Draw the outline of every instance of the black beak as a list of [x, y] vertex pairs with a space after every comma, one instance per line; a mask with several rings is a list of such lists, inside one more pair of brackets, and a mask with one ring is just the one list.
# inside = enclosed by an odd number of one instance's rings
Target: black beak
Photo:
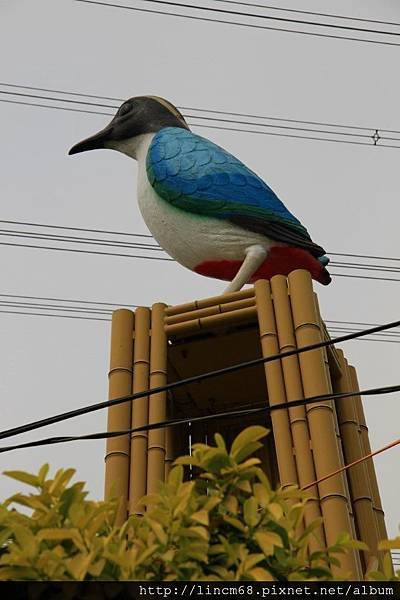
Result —
[[71, 148], [68, 153], [70, 155], [91, 150], [105, 148], [105, 143], [112, 139], [113, 127], [109, 125], [99, 132], [92, 136], [78, 143]]

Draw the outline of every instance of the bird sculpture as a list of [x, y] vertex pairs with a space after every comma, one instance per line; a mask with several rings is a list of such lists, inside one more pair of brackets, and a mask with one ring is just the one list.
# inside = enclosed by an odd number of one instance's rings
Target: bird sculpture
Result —
[[138, 203], [146, 225], [162, 248], [179, 263], [196, 273], [230, 282], [225, 292], [238, 291], [246, 284], [262, 278], [268, 279], [277, 274], [288, 275], [293, 269], [307, 269], [315, 280], [327, 286], [331, 279], [326, 267], [329, 261], [323, 248], [313, 242], [305, 227], [284, 205], [266, 183], [238, 159], [211, 141], [192, 132], [181, 113], [169, 102], [157, 96], [141, 96], [131, 98], [123, 103], [112, 120], [103, 130], [73, 146], [68, 154], [103, 148], [118, 150], [138, 161]]

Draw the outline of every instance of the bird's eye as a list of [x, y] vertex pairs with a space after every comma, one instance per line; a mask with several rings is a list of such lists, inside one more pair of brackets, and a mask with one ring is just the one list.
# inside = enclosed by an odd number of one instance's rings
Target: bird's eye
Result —
[[127, 102], [120, 107], [118, 114], [119, 116], [123, 116], [126, 114], [130, 111], [132, 107], [131, 103]]

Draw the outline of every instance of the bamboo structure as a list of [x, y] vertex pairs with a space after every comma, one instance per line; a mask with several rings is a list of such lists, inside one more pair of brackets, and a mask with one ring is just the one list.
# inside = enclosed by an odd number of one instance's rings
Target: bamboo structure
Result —
[[[370, 452], [368, 434], [354, 367], [349, 365], [342, 351], [329, 346], [253, 366], [218, 377], [192, 383], [109, 408], [109, 430], [136, 428], [166, 420], [201, 416], [250, 407], [285, 404], [287, 408], [251, 416], [201, 422], [175, 427], [152, 429], [110, 439], [107, 444], [106, 465], [106, 496], [117, 495], [121, 500], [118, 518], [120, 524], [128, 514], [144, 514], [140, 501], [143, 494], [157, 492], [158, 483], [166, 479], [175, 457], [189, 453], [190, 445], [196, 442], [212, 443], [215, 431], [221, 431], [228, 445], [245, 426], [262, 423], [273, 431], [257, 455], [273, 486], [307, 486], [309, 497], [304, 516], [304, 528], [322, 516], [321, 523], [309, 545], [310, 553], [335, 543], [339, 534], [344, 532], [367, 543], [370, 551], [361, 553], [355, 550], [341, 557], [341, 568], [334, 573], [339, 577], [350, 574], [353, 579], [362, 579], [371, 564], [378, 559], [377, 545], [387, 535], [373, 461], [369, 460], [316, 484], [317, 480]], [[308, 272], [299, 270], [286, 276], [277, 275], [269, 281], [261, 280], [252, 287], [242, 291], [174, 306], [158, 303], [149, 308], [140, 306], [134, 313], [124, 309], [116, 311], [113, 317], [111, 343], [110, 399], [153, 388], [239, 363], [273, 355], [329, 339]], [[353, 389], [356, 395], [336, 402], [332, 400], [291, 407], [293, 401]], [[188, 468], [185, 475], [192, 476]]]

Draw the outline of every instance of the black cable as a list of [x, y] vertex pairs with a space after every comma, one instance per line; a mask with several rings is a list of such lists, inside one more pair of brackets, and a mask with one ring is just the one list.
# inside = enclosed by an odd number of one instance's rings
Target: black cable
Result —
[[357, 275], [346, 274], [340, 273], [330, 273], [331, 276], [336, 277], [341, 277], [352, 278], [369, 280], [380, 281], [395, 281], [399, 283], [400, 279], [396, 278], [380, 277], [369, 276]]
[[43, 439], [10, 446], [6, 446], [0, 447], [0, 454], [14, 450], [77, 441], [105, 439], [127, 435], [144, 431], [184, 425], [191, 423], [200, 422], [237, 417], [242, 417], [264, 413], [269, 413], [279, 410], [285, 410], [299, 406], [305, 406], [326, 401], [331, 401], [349, 398], [356, 396], [368, 396], [394, 393], [400, 391], [400, 385], [396, 385], [379, 388], [375, 388], [366, 390], [326, 394], [303, 399], [250, 409], [240, 409], [218, 413], [211, 415], [194, 416], [182, 419], [165, 420], [139, 427], [116, 431], [111, 431], [75, 436], [61, 436]]
[[160, 246], [158, 246], [147, 244], [118, 241], [114, 241], [100, 240], [96, 241], [92, 238], [82, 238], [70, 236], [59, 236], [50, 234], [44, 234], [33, 232], [20, 232], [16, 231], [12, 232], [3, 232], [0, 228], [0, 236], [5, 237], [14, 237], [26, 239], [41, 240], [52, 241], [56, 242], [80, 244], [99, 246], [114, 247], [118, 248], [151, 250], [152, 251], [165, 252]]
[[[84, 238], [76, 236], [62, 236], [54, 234], [45, 234], [34, 232], [28, 232], [13, 230], [8, 230], [0, 229], [0, 236], [52, 241], [68, 243], [81, 244], [121, 248], [151, 250], [159, 252], [165, 252], [159, 245], [151, 244], [143, 244], [127, 242], [121, 240], [109, 241], [104, 239], [94, 238]], [[329, 266], [333, 267], [346, 268], [360, 270], [387, 272], [397, 273], [400, 272], [400, 267], [395, 267], [383, 265], [370, 265], [363, 263], [348, 263], [331, 261]]]
[[202, 6], [173, 2], [169, 0], [140, 0], [148, 3], [166, 5], [179, 8], [186, 8], [221, 14], [232, 15], [237, 16], [263, 19], [267, 20], [278, 21], [286, 23], [290, 23], [330, 28], [335, 29], [341, 29], [349, 31], [397, 36], [400, 36], [400, 32], [393, 32], [381, 30], [376, 30], [364, 28], [359, 28], [352, 26], [302, 20], [283, 17], [276, 17], [268, 15], [264, 15], [232, 10], [228, 10]]
[[[235, 116], [265, 120], [280, 121], [291, 123], [315, 125], [319, 126], [336, 127], [343, 129], [352, 129], [366, 131], [375, 131], [377, 128], [374, 127], [364, 127], [334, 123], [302, 120], [287, 118], [274, 117], [263, 115], [258, 115], [212, 109], [206, 109], [191, 107], [177, 106], [182, 111], [190, 111]], [[86, 97], [97, 99], [102, 99], [123, 102], [124, 98], [119, 98], [81, 93], [55, 89], [13, 84], [4, 82], [0, 82], [0, 86], [6, 87], [10, 87], [55, 93], [59, 94]], [[378, 128], [379, 132], [381, 131], [400, 134], [399, 130], [387, 130]], [[63, 98], [55, 98], [53, 99], [62, 102]], [[75, 101], [78, 105], [81, 102]], [[97, 114], [105, 114], [103, 113], [94, 113]]]
[[[303, 139], [315, 141], [320, 141], [342, 143], [357, 145], [361, 145], [373, 147], [399, 149], [400, 146], [392, 144], [359, 142], [346, 139], [335, 139], [301, 135], [287, 134], [249, 129], [228, 127], [211, 125], [200, 123], [191, 123], [190, 121], [189, 126], [194, 127], [204, 128], [228, 131], [266, 135], [298, 139]], [[112, 116], [112, 113], [104, 113], [96, 111], [90, 111], [57, 106], [53, 105], [6, 100], [0, 98], [0, 102], [35, 107], [70, 111], [77, 112], [82, 112], [87, 114], [106, 115]], [[334, 135], [351, 135], [341, 132], [330, 132]], [[391, 138], [400, 143], [400, 139], [395, 138]], [[379, 140], [386, 139], [384, 136], [380, 136]], [[361, 136], [364, 137], [370, 137], [373, 141], [373, 136]], [[310, 132], [315, 131], [310, 128]], [[354, 137], [360, 137], [355, 134]], [[257, 125], [263, 126], [261, 123]]]
[[142, 234], [127, 232], [116, 231], [100, 229], [90, 229], [79, 227], [73, 227], [63, 226], [51, 224], [46, 224], [34, 222], [25, 222], [9, 220], [0, 220], [0, 223], [14, 224], [19, 225], [58, 229], [76, 231], [81, 231], [85, 232], [118, 235], [140, 237], [150, 238], [154, 239], [152, 235], [148, 234]]
[[112, 319], [107, 319], [91, 317], [82, 316], [74, 315], [62, 315], [58, 314], [56, 315], [52, 314], [38, 313], [24, 311], [24, 312], [20, 311], [8, 310], [0, 310], [0, 314], [9, 314], [29, 316], [40, 316], [47, 317], [62, 318], [79, 319], [83, 320], [102, 321], [110, 322]]
[[60, 298], [22, 295], [9, 294], [5, 293], [0, 293], [0, 297], [17, 298], [23, 299], [42, 300], [61, 302], [66, 302], [87, 304], [98, 305], [102, 305], [116, 307], [123, 307], [136, 308], [139, 306], [135, 304], [121, 303], [115, 303], [100, 301], [92, 301]]
[[197, 382], [232, 373], [243, 369], [300, 354], [315, 349], [328, 347], [336, 343], [347, 341], [376, 333], [389, 329], [400, 326], [400, 320], [372, 328], [338, 337], [299, 348], [280, 353], [267, 357], [263, 357], [233, 365], [220, 369], [204, 373], [141, 392], [110, 400], [105, 401], [63, 413], [0, 432], [0, 439], [2, 439], [30, 431], [99, 410], [152, 395], [158, 393], [167, 391], [188, 385]]
[[65, 111], [100, 115], [113, 116], [113, 113], [108, 113], [96, 111], [92, 111], [81, 109], [77, 109], [66, 107], [57, 106], [51, 105], [28, 102], [12, 100], [0, 99], [0, 102], [5, 103], [37, 107], [44, 108], [48, 108]]
[[[62, 313], [66, 313], [68, 318], [74, 318], [76, 316], [68, 313], [81, 313], [75, 318], [83, 319], [86, 317], [80, 315], [93, 315], [102, 314], [112, 316], [112, 310], [104, 311], [95, 308], [79, 307], [72, 307], [50, 304], [44, 304], [6, 301], [0, 300], [0, 308], [21, 308], [21, 311], [0, 310], [1, 314], [13, 314], [29, 316], [62, 317], [66, 317]], [[357, 325], [373, 326], [378, 324], [362, 323], [355, 323], [347, 321], [334, 321], [324, 320], [327, 325], [328, 333], [332, 335], [347, 332], [361, 331], [353, 328]], [[378, 338], [372, 338], [364, 337], [356, 339], [356, 341], [389, 342], [387, 343], [400, 343], [400, 332], [386, 333], [375, 334], [381, 336]], [[35, 308], [40, 311], [53, 310], [57, 312], [55, 314], [44, 312], [36, 313], [30, 312]], [[111, 322], [111, 318], [97, 319], [106, 322]], [[352, 328], [342, 326], [349, 324]], [[98, 320], [92, 318], [87, 320]], [[122, 306], [117, 304], [112, 306]]]
[[85, 3], [92, 5], [99, 5], [114, 8], [124, 9], [147, 13], [170, 16], [200, 21], [239, 26], [255, 29], [293, 33], [310, 36], [361, 42], [374, 44], [392, 46], [400, 46], [398, 43], [350, 37], [319, 33], [302, 31], [291, 29], [266, 26], [248, 23], [203, 17], [192, 15], [185, 15], [168, 11], [155, 10], [110, 3], [101, 2], [97, 0], [75, 0], [76, 2]]
[[[105, 242], [113, 243], [115, 245], [126, 245], [131, 248], [138, 247], [142, 247], [146, 249], [152, 249], [154, 248], [158, 250], [161, 248], [159, 244], [155, 244], [134, 242], [129, 242], [122, 240], [108, 240], [104, 238], [95, 238], [76, 236], [55, 234], [13, 229], [0, 229], [0, 234], [3, 235], [16, 234], [22, 236], [28, 234], [34, 236], [46, 236], [42, 239], [52, 239], [59, 241], [71, 241], [75, 242], [84, 240], [101, 244]], [[121, 233], [121, 235], [129, 235], [125, 234]], [[130, 234], [133, 235], [140, 235], [138, 234]], [[145, 236], [149, 238], [152, 236]]]
[[400, 26], [400, 23], [387, 21], [382, 21], [378, 20], [361, 18], [357, 17], [353, 17], [342, 15], [301, 10], [284, 8], [273, 6], [261, 4], [249, 3], [241, 2], [233, 0], [213, 0], [216, 2], [220, 2], [228, 4], [236, 5], [240, 5], [279, 11], [280, 12], [285, 12], [303, 14], [332, 18], [355, 21], [363, 22], [367, 22], [377, 24], [383, 24], [396, 26]]
[[[283, 125], [264, 123], [259, 123], [252, 121], [234, 120], [221, 117], [212, 117], [203, 115], [189, 114], [184, 114], [185, 118], [190, 119], [198, 119], [244, 125], [284, 129], [307, 132], [324, 133], [330, 135], [340, 135], [352, 137], [357, 137], [370, 138], [373, 136], [366, 134], [324, 130], [307, 128], [295, 126]], [[30, 94], [26, 93], [0, 90], [0, 94], [14, 95], [60, 102], [64, 102], [102, 107], [106, 105], [91, 102], [81, 101], [69, 99], [61, 99], [54, 97]], [[347, 129], [353, 129], [374, 132], [377, 128], [366, 128], [335, 125], [327, 123], [307, 122], [299, 121], [292, 119], [286, 119], [265, 117], [246, 115], [242, 115], [247, 117], [284, 122], [294, 123], [298, 125], [303, 124], [309, 124], [332, 127], [339, 127]], [[188, 108], [184, 110], [214, 113], [231, 116], [238, 116], [238, 113], [233, 113], [222, 111], [205, 111], [202, 109], [192, 109]], [[37, 106], [52, 108], [52, 106], [33, 104]], [[105, 113], [93, 112], [93, 114], [112, 114], [110, 113]], [[109, 108], [117, 109], [119, 106], [109, 106]], [[382, 138], [396, 141], [396, 138]], [[205, 126], [198, 123], [197, 126]], [[85, 111], [86, 113], [92, 111]]]
[[[0, 223], [46, 228], [85, 232], [125, 236], [142, 237], [154, 239], [151, 234], [132, 233], [132, 232], [110, 230], [98, 229], [92, 229], [73, 226], [58, 225], [52, 224], [47, 224], [35, 222], [30, 222], [10, 220], [0, 220]], [[400, 257], [369, 255], [350, 253], [340, 253], [327, 251], [328, 256], [348, 257], [369, 259], [393, 261], [400, 261]]]
[[50, 250], [69, 252], [88, 254], [110, 256], [133, 258], [138, 258], [152, 260], [158, 260], [165, 261], [174, 262], [172, 258], [158, 257], [153, 256], [122, 254], [120, 253], [104, 252], [88, 250], [84, 250], [71, 248], [52, 247], [46, 246], [25, 244], [21, 244], [8, 242], [0, 242], [0, 246], [4, 246], [19, 247], [35, 249]]

